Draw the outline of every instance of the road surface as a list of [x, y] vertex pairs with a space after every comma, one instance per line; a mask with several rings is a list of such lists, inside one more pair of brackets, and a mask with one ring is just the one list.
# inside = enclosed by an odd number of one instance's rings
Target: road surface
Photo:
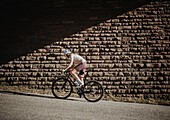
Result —
[[53, 96], [49, 95], [32, 94], [22, 93], [4, 91], [0, 91], [0, 120], [170, 120], [170, 106], [152, 105], [145, 104], [127, 103], [122, 102], [106, 101], [100, 101], [96, 103], [92, 103], [88, 102], [82, 98], [83, 99], [77, 98], [71, 98], [66, 100], [62, 100], [56, 99]]

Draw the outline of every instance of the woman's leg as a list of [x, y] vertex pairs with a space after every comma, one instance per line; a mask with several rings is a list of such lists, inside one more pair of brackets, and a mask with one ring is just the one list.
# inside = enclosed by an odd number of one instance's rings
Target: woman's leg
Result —
[[82, 82], [84, 82], [84, 75], [80, 75], [79, 73], [79, 77]]
[[71, 75], [80, 83], [82, 84], [83, 83], [77, 75], [76, 73], [78, 72], [74, 69], [71, 71], [70, 70]]
[[80, 69], [79, 76], [80, 80], [84, 82], [84, 77], [86, 69], [82, 69], [81, 71]]

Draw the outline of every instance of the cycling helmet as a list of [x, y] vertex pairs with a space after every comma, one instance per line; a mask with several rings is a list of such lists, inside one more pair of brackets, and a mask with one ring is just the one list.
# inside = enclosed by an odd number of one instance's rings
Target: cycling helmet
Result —
[[64, 55], [69, 54], [67, 53], [71, 53], [71, 51], [67, 49], [67, 50], [64, 51]]

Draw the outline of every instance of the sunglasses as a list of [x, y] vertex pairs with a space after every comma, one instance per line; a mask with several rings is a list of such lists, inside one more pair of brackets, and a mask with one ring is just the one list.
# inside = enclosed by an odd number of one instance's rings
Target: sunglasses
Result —
[[69, 57], [69, 55], [67, 54], [65, 54], [65, 57]]

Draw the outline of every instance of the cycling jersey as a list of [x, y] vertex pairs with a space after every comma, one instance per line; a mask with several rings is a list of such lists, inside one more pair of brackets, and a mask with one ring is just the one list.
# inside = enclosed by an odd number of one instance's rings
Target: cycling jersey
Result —
[[74, 68], [78, 71], [81, 71], [81, 74], [84, 74], [85, 70], [87, 66], [86, 62], [87, 64], [87, 62], [84, 58], [77, 54], [73, 54], [73, 52], [70, 56], [70, 62], [69, 66], [65, 69], [65, 71], [71, 67], [72, 67], [73, 64], [78, 65]]
[[74, 63], [78, 65], [79, 64], [88, 62], [84, 59], [84, 58], [77, 54], [73, 54], [73, 52], [70, 57], [71, 64], [72, 63]]

